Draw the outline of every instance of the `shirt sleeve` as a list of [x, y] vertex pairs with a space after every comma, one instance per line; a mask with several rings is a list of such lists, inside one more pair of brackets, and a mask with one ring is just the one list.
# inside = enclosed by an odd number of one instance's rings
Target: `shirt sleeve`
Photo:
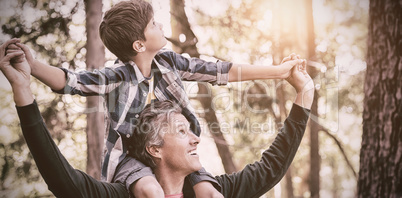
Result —
[[229, 77], [228, 73], [232, 66], [232, 63], [218, 60], [217, 62], [211, 62], [207, 61], [197, 58], [188, 58], [174, 52], [171, 52], [171, 55], [174, 61], [175, 68], [178, 70], [179, 74], [183, 80], [188, 81], [208, 82], [214, 85], [225, 85], [228, 83]]
[[239, 197], [237, 198], [246, 197], [259, 197], [276, 185], [282, 178], [285, 174], [293, 159], [297, 151], [305, 131], [307, 120], [308, 120], [310, 111], [294, 104], [288, 118], [284, 121], [284, 126], [280, 131], [272, 144], [262, 155], [261, 160], [247, 166], [242, 170], [236, 173], [216, 176], [218, 182], [223, 186], [221, 191], [224, 197]]
[[69, 94], [73, 95], [77, 94], [83, 96], [90, 96], [107, 94], [113, 90], [117, 87], [124, 81], [129, 79], [129, 75], [125, 74], [124, 70], [120, 69], [105, 68], [101, 70], [87, 71], [74, 72], [70, 70], [64, 68], [60, 68], [65, 72], [66, 77], [67, 81], [66, 80], [66, 85], [63, 89], [59, 90], [52, 90], [55, 92], [61, 94]]
[[17, 107], [17, 111], [21, 122], [21, 126], [24, 137], [39, 170], [39, 171], [47, 184], [50, 191], [57, 197], [128, 197], [128, 193], [122, 184], [118, 183], [111, 183], [101, 182], [95, 179], [83, 172], [75, 169], [71, 166], [61, 153], [51, 137], [44, 123], [37, 106], [36, 102], [29, 105], [21, 107]]

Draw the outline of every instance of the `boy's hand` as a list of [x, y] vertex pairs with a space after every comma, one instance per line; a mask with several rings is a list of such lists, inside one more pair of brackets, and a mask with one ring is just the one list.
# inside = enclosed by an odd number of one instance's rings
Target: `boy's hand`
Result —
[[280, 65], [279, 66], [283, 69], [282, 74], [282, 78], [286, 79], [287, 78], [291, 75], [291, 72], [293, 68], [298, 67], [299, 71], [301, 66], [305, 60], [301, 60], [299, 55], [293, 53], [286, 57], [282, 60]]
[[17, 43], [10, 44], [7, 48], [9, 50], [22, 50], [25, 54], [25, 58], [28, 62], [31, 67], [32, 68], [34, 64], [35, 59], [34, 58], [30, 51], [30, 49], [25, 45], [19, 42], [15, 42]]
[[[297, 54], [293, 53], [283, 59], [281, 62], [281, 64], [285, 64], [284, 63], [289, 61], [292, 60], [296, 60], [300, 59], [300, 55], [295, 55]], [[300, 71], [301, 69], [302, 64], [299, 64], [298, 67]]]

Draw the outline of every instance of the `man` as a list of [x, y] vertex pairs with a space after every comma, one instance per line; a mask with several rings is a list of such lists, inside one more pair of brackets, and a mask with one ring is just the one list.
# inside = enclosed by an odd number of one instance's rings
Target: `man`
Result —
[[[52, 192], [58, 197], [130, 197], [123, 184], [102, 182], [98, 181], [84, 173], [71, 167], [52, 140], [41, 117], [30, 88], [30, 68], [22, 51], [10, 51], [5, 55], [6, 47], [10, 44], [18, 41], [14, 39], [7, 42], [0, 46], [0, 69], [4, 74], [11, 84], [18, 113], [21, 123], [22, 131], [40, 172]], [[153, 103], [148, 106], [140, 116], [138, 126], [133, 135], [144, 140], [141, 145], [131, 145], [129, 156], [135, 156], [144, 163], [152, 167], [156, 177], [163, 189], [166, 197], [183, 197], [182, 191], [185, 178], [188, 174], [201, 167], [196, 150], [200, 139], [190, 131], [188, 120], [181, 114], [181, 109], [176, 106], [171, 101]], [[313, 98], [314, 86], [311, 79], [306, 72], [304, 66], [300, 72], [298, 68], [292, 69], [291, 75], [287, 80], [296, 90], [297, 94], [294, 104], [287, 120], [270, 148], [264, 152], [261, 161], [247, 166], [239, 172], [229, 175], [225, 174], [215, 177], [219, 184], [218, 190], [226, 197], [259, 197], [270, 189], [282, 178], [294, 157], [303, 135]], [[123, 170], [125, 166], [130, 166], [131, 157], [127, 157], [118, 167]], [[116, 176], [116, 181], [125, 177], [123, 172], [119, 172]], [[11, 65], [11, 59], [17, 64]]]

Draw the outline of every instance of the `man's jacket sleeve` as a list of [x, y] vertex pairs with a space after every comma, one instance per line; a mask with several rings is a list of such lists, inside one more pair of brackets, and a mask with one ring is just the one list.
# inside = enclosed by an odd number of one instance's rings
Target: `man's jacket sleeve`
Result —
[[128, 197], [128, 193], [122, 184], [101, 182], [95, 179], [83, 172], [75, 169], [71, 166], [61, 153], [55, 143], [52, 139], [43, 121], [36, 103], [36, 102], [23, 107], [17, 107], [17, 111], [21, 122], [21, 126], [24, 137], [36, 163], [39, 171], [47, 184], [50, 191], [57, 197], [75, 197], [79, 198], [84, 197]]
[[228, 175], [223, 175], [215, 177], [222, 186], [221, 191], [224, 196], [233, 198], [235, 197], [242, 198], [247, 197], [251, 198], [255, 197], [259, 197], [264, 194], [278, 183], [285, 174], [293, 159], [297, 151], [303, 136], [310, 111], [294, 104], [288, 118], [284, 121], [284, 126], [280, 131], [272, 144], [262, 155], [261, 160], [247, 166], [239, 172]]

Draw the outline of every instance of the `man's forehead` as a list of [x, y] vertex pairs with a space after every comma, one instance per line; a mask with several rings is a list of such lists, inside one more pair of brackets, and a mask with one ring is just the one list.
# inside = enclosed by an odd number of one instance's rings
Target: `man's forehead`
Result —
[[172, 122], [175, 126], [182, 125], [189, 125], [189, 123], [187, 119], [186, 120], [185, 116], [181, 114], [176, 113], [172, 115], [171, 118], [171, 124]]

